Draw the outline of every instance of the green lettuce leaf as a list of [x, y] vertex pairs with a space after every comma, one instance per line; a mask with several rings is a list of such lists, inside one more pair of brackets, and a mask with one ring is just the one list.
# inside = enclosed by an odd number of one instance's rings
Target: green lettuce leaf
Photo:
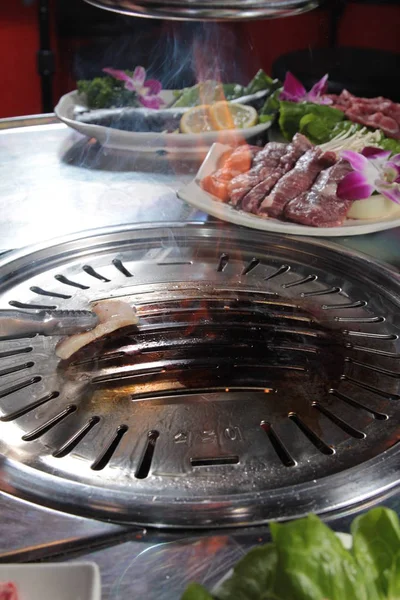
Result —
[[173, 105], [175, 107], [192, 107], [201, 104], [210, 104], [225, 99], [229, 101], [264, 90], [275, 90], [280, 83], [272, 79], [261, 69], [250, 82], [246, 87], [236, 83], [227, 83], [223, 84], [212, 80], [200, 83], [192, 87], [179, 91], [173, 93], [178, 96]]
[[268, 544], [252, 550], [242, 559], [238, 562], [234, 569], [232, 576], [221, 585], [215, 595], [218, 600], [268, 600], [272, 599], [279, 600], [281, 596], [275, 596], [274, 592], [277, 564], [277, 555], [276, 550], [272, 544]]
[[199, 584], [195, 583], [191, 583], [186, 589], [181, 599], [182, 600], [213, 600], [213, 599], [209, 592], [204, 587]]
[[278, 114], [280, 109], [280, 103], [279, 96], [281, 92], [282, 88], [280, 87], [270, 95], [269, 95], [259, 113], [259, 121], [262, 123], [274, 121]]
[[271, 523], [271, 533], [278, 553], [277, 582], [280, 594], [285, 598], [293, 600], [367, 600], [368, 596], [362, 571], [358, 568], [354, 557], [347, 551], [331, 529], [323, 523], [318, 517], [312, 515], [304, 519], [285, 524]]
[[210, 104], [224, 99], [224, 94], [222, 85], [216, 81], [209, 80], [198, 84], [192, 87], [183, 89], [180, 96], [173, 104], [174, 107], [191, 107], [203, 104]]
[[336, 124], [345, 119], [343, 112], [329, 106], [310, 103], [306, 102], [302, 103], [296, 103], [285, 101], [280, 101], [280, 109], [279, 124], [283, 135], [290, 141], [297, 132], [302, 132], [313, 142], [318, 144], [325, 142], [330, 130], [334, 128]]
[[270, 77], [269, 77], [261, 68], [250, 82], [244, 89], [245, 95], [253, 94], [259, 91], [264, 90], [275, 90], [276, 88], [281, 86], [281, 84], [278, 80], [274, 80]]
[[[359, 566], [370, 585], [374, 585], [382, 598], [400, 599], [400, 568], [397, 573], [393, 573], [394, 567], [399, 568], [400, 538], [400, 522], [396, 513], [383, 507], [378, 507], [359, 517], [354, 520], [351, 527], [353, 538], [353, 552]], [[399, 594], [395, 596], [388, 595], [391, 587], [393, 591], [397, 587]]]
[[385, 136], [382, 136], [382, 138], [379, 144], [384, 150], [389, 150], [393, 153], [391, 154], [396, 154], [400, 153], [400, 140], [396, 140], [392, 138], [389, 138]]
[[273, 542], [253, 549], [236, 565], [231, 576], [211, 596], [201, 585], [193, 584], [187, 588], [181, 600], [400, 600], [400, 520], [394, 511], [381, 507], [372, 510], [354, 520], [351, 529], [353, 537], [353, 547], [351, 551], [346, 550], [334, 532], [317, 517], [312, 515], [306, 518], [285, 524], [271, 523], [270, 528]]
[[245, 95], [245, 88], [239, 84], [233, 84], [235, 83], [230, 84], [228, 83], [229, 84], [224, 84], [222, 85], [225, 99], [229, 101], [239, 98]]
[[400, 600], [400, 552], [397, 553], [392, 562], [392, 565], [389, 577], [388, 600]]

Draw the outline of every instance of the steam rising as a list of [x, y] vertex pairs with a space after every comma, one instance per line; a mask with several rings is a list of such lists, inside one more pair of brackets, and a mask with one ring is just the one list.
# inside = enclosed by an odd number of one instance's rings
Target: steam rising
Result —
[[155, 78], [161, 81], [165, 90], [191, 86], [200, 81], [210, 79], [226, 82], [246, 83], [259, 67], [258, 63], [250, 65], [244, 65], [242, 46], [242, 34], [239, 26], [225, 23], [206, 23], [162, 22], [126, 17], [124, 21], [124, 32], [115, 36], [81, 49], [75, 58], [74, 73], [77, 79], [89, 79], [102, 75], [103, 67], [112, 67], [118, 69], [132, 69], [137, 65], [144, 65], [150, 78]]

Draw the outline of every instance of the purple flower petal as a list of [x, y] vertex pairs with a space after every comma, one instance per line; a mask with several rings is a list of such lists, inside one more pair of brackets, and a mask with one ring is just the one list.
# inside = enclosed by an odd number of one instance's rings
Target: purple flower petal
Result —
[[394, 202], [398, 204], [400, 204], [400, 186], [398, 185], [381, 185], [381, 184], [377, 182], [376, 187], [377, 189], [380, 193]]
[[361, 154], [350, 150], [345, 151], [341, 152], [341, 158], [347, 160], [355, 171], [362, 172], [366, 171], [368, 169], [369, 163], [367, 158]]
[[286, 76], [284, 81], [283, 90], [280, 95], [280, 99], [296, 102], [303, 100], [306, 94], [306, 91], [304, 87], [297, 78], [293, 76], [290, 72], [286, 72]]
[[138, 97], [139, 101], [144, 107], [157, 110], [166, 103], [158, 96], [145, 96], [139, 95]]
[[362, 155], [371, 160], [385, 160], [389, 157], [391, 153], [390, 151], [386, 151], [379, 148], [374, 147], [370, 147], [368, 146], [363, 149], [361, 153]]
[[123, 70], [119, 70], [111, 68], [104, 68], [102, 71], [118, 80], [123, 81], [130, 81], [131, 79]]
[[328, 85], [327, 84], [328, 78], [328, 74], [327, 74], [319, 80], [311, 89], [308, 95], [310, 98], [314, 97], [316, 98], [326, 93]]
[[137, 66], [134, 71], [132, 76], [132, 80], [134, 81], [136, 85], [142, 87], [144, 84], [146, 76], [146, 72], [144, 68], [140, 66]]
[[162, 88], [162, 84], [159, 81], [155, 80], [146, 80], [144, 83], [144, 87], [148, 89], [148, 94], [151, 95], [157, 95], [161, 92]]
[[315, 102], [322, 105], [328, 105], [333, 104], [333, 100], [330, 98], [326, 96], [321, 96], [319, 97], [318, 97], [317, 101], [313, 101]]
[[390, 160], [395, 164], [398, 166], [400, 166], [400, 154], [395, 154], [397, 155], [392, 156]]
[[129, 78], [129, 79], [125, 81], [125, 89], [132, 92], [136, 92], [138, 91], [138, 87], [133, 80], [134, 79]]
[[390, 182], [397, 181], [400, 175], [400, 165], [397, 165], [395, 162], [391, 161], [387, 161], [384, 166], [384, 172], [386, 175], [386, 179]]
[[369, 198], [374, 191], [374, 187], [368, 183], [361, 173], [352, 172], [347, 175], [339, 182], [337, 190], [337, 196], [342, 199], [351, 200], [359, 200]]

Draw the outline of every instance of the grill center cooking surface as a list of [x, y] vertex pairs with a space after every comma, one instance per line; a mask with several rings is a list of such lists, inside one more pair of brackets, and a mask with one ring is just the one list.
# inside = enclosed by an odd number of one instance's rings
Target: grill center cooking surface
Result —
[[4, 455], [1, 488], [22, 497], [81, 514], [149, 524], [176, 526], [212, 526], [250, 523], [303, 514], [310, 511], [325, 512], [356, 503], [385, 492], [397, 483], [396, 466], [400, 431], [398, 347], [399, 283], [396, 275], [362, 257], [349, 255], [329, 244], [205, 225], [108, 231], [11, 256], [2, 263], [1, 308], [42, 309], [87, 309], [93, 301], [116, 298], [137, 306], [140, 324], [82, 350], [69, 361], [62, 362], [55, 356], [56, 337], [0, 340], [0, 421], [1, 451]]

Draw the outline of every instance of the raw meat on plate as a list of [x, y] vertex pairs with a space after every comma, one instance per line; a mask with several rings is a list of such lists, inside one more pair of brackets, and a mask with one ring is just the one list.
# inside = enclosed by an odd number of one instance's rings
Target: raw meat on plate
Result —
[[336, 155], [332, 152], [324, 152], [319, 148], [314, 148], [306, 152], [296, 163], [293, 169], [280, 178], [278, 182], [269, 195], [262, 201], [258, 214], [276, 217], [282, 216], [286, 203], [309, 189], [320, 172], [324, 169], [333, 165], [336, 161]]
[[301, 194], [287, 203], [284, 210], [284, 217], [288, 220], [309, 226], [320, 227], [334, 227], [342, 225], [352, 204], [352, 200], [342, 200], [338, 198], [336, 194], [338, 182], [351, 171], [350, 165], [347, 161], [339, 160], [336, 164], [321, 172], [311, 189], [307, 192]]

